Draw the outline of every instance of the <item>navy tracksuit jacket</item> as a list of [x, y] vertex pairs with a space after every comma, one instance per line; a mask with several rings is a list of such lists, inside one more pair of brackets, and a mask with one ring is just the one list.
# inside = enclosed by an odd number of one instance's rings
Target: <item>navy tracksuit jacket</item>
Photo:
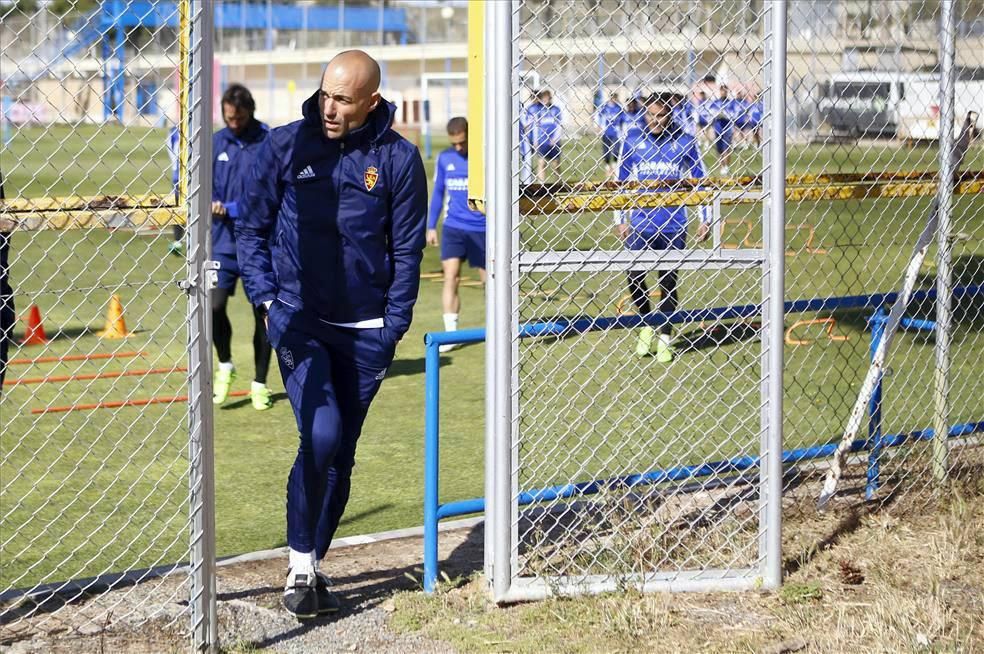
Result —
[[[409, 328], [418, 291], [427, 209], [426, 177], [418, 149], [391, 129], [395, 107], [382, 100], [365, 124], [342, 139], [329, 139], [322, 134], [317, 92], [304, 103], [302, 120], [272, 130], [258, 150], [239, 220], [234, 222], [238, 257], [246, 293], [255, 306], [270, 301], [268, 336], [275, 350], [300, 434], [299, 448], [287, 484], [287, 538], [290, 548], [325, 555], [346, 505], [357, 441], [369, 406], [393, 358], [396, 344]], [[338, 325], [382, 318], [384, 327], [363, 329]]]

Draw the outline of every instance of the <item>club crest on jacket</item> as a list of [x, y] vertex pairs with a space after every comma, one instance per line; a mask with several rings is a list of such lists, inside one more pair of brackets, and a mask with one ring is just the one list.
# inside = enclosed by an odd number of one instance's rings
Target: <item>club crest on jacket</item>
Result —
[[378, 172], [377, 167], [372, 167], [367, 168], [364, 174], [364, 181], [367, 191], [371, 191], [374, 187], [378, 179]]

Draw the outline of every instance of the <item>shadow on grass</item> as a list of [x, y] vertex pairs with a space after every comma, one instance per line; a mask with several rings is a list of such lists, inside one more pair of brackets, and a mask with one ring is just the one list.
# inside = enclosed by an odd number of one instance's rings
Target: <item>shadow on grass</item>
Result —
[[[46, 335], [49, 341], [72, 340], [83, 337], [97, 334], [102, 328], [101, 326], [97, 327], [89, 326], [73, 326], [71, 327], [63, 327], [55, 331], [48, 330]], [[12, 335], [12, 340], [16, 343], [20, 343], [24, 336], [24, 332], [22, 331]]]

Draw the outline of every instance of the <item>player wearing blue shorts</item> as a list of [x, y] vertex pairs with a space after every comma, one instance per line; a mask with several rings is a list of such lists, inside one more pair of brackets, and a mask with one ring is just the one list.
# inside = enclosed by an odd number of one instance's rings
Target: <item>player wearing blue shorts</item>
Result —
[[613, 92], [606, 103], [598, 108], [595, 119], [601, 137], [602, 155], [607, 170], [608, 178], [613, 179], [617, 172], [617, 165], [619, 142], [623, 123], [625, 119], [625, 111], [619, 102], [618, 94]]
[[729, 97], [729, 91], [727, 85], [721, 84], [718, 91], [718, 98], [708, 101], [700, 114], [701, 126], [712, 125], [714, 137], [714, 147], [718, 154], [718, 159], [721, 164], [720, 172], [724, 175], [730, 175], [730, 165], [735, 124], [741, 109], [737, 104], [735, 100]]
[[[255, 102], [248, 89], [236, 83], [227, 89], [222, 97], [223, 120], [227, 126], [213, 135], [213, 173], [211, 234], [212, 240], [212, 258], [220, 263], [217, 287], [211, 291], [213, 339], [219, 362], [219, 366], [214, 376], [213, 401], [217, 405], [225, 402], [236, 374], [231, 351], [232, 327], [227, 311], [228, 298], [234, 294], [240, 273], [233, 225], [240, 215], [240, 204], [245, 196], [251, 169], [260, 146], [268, 135], [268, 127], [254, 118]], [[266, 410], [272, 406], [271, 394], [266, 384], [272, 351], [267, 340], [263, 314], [254, 306], [254, 326], [253, 343], [255, 375], [250, 392], [252, 405], [257, 410]]]
[[[645, 100], [647, 127], [645, 132], [635, 132], [621, 144], [618, 181], [663, 180], [676, 180], [705, 177], [695, 137], [685, 133], [673, 120], [669, 99], [654, 94]], [[686, 207], [658, 207], [616, 212], [615, 232], [630, 250], [662, 250], [681, 249], [685, 248], [687, 215]], [[647, 356], [654, 351], [659, 362], [670, 363], [674, 355], [671, 324], [667, 323], [660, 327], [658, 338], [653, 327], [646, 326], [641, 329], [636, 348], [637, 356]], [[641, 316], [652, 311], [644, 271], [629, 271], [628, 286], [633, 303]], [[660, 302], [657, 310], [665, 314], [677, 309], [677, 271], [659, 271]], [[698, 240], [705, 240], [709, 234], [709, 216], [705, 207], [701, 207], [702, 219], [697, 234]]]
[[[467, 261], [471, 267], [477, 269], [482, 283], [486, 281], [486, 215], [468, 208], [468, 121], [462, 117], [454, 117], [448, 122], [447, 129], [451, 146], [439, 154], [435, 166], [434, 190], [431, 197], [427, 233], [427, 244], [433, 246], [440, 244], [443, 274], [442, 302], [445, 331], [457, 331], [460, 302], [458, 291], [462, 261]], [[438, 239], [437, 222], [443, 210], [444, 222], [440, 240]], [[447, 344], [439, 346], [441, 353], [454, 349], [457, 345]]]
[[559, 173], [559, 166], [561, 157], [562, 115], [559, 107], [553, 104], [551, 91], [542, 88], [537, 94], [537, 100], [527, 107], [521, 120], [532, 151], [538, 158], [537, 178], [542, 184], [546, 178], [546, 169], [548, 164], [555, 168], [555, 172]]

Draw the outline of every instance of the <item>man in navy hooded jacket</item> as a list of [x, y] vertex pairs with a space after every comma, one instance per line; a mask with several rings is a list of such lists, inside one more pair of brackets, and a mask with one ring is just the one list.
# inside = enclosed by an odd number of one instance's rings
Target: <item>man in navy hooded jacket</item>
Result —
[[326, 67], [320, 89], [303, 104], [303, 120], [272, 130], [258, 152], [241, 218], [235, 222], [238, 259], [248, 298], [268, 312], [268, 336], [275, 351], [300, 434], [299, 449], [287, 483], [287, 537], [290, 558], [284, 600], [285, 608], [301, 619], [337, 610], [338, 604], [318, 566], [328, 549], [348, 499], [356, 446], [368, 409], [393, 358], [396, 344], [408, 330], [418, 292], [427, 208], [426, 176], [418, 150], [391, 128], [396, 107], [380, 98], [380, 66], [363, 51], [340, 52]]

